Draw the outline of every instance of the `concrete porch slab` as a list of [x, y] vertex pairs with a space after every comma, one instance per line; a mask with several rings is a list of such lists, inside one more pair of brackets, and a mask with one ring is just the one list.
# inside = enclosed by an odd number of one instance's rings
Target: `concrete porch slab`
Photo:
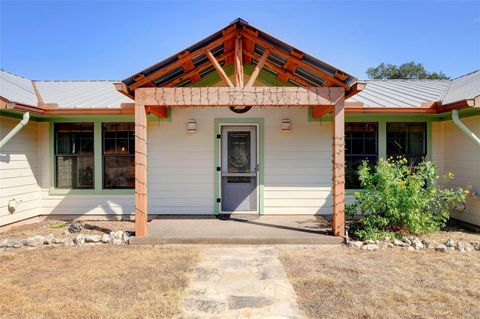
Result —
[[229, 218], [221, 219], [212, 216], [196, 217], [166, 217], [155, 219], [148, 223], [148, 236], [130, 238], [130, 244], [135, 245], [166, 244], [256, 244], [261, 245], [284, 244], [339, 244], [343, 242], [343, 238], [331, 236], [331, 223], [324, 217], [296, 215], [281, 216], [233, 215]]

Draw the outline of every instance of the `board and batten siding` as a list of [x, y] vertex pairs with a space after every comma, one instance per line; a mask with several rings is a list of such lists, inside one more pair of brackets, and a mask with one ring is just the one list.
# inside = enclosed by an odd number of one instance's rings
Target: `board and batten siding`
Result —
[[[471, 186], [475, 196], [468, 196], [466, 208], [464, 212], [454, 212], [451, 217], [473, 224], [480, 225], [480, 148], [471, 140], [451, 121], [446, 121], [433, 124], [432, 128], [433, 142], [433, 157], [438, 164], [440, 173], [444, 174], [451, 172], [455, 174], [455, 177], [451, 183], [452, 186]], [[461, 118], [461, 120], [475, 135], [480, 136], [480, 116]]]
[[[244, 114], [235, 114], [227, 108], [175, 108], [171, 122], [148, 122], [148, 202], [150, 214], [214, 214], [214, 168], [214, 118], [264, 118], [264, 168], [264, 202], [264, 214], [331, 214], [331, 123], [308, 122], [307, 108], [290, 107], [254, 108]], [[292, 123], [292, 131], [285, 133], [281, 131], [281, 119], [290, 119]], [[189, 119], [195, 119], [197, 124], [197, 133], [187, 133], [187, 123]]]
[[[37, 141], [39, 125], [35, 122], [30, 121], [25, 127], [16, 134], [0, 151], [0, 226], [8, 224], [25, 219], [38, 216], [41, 212], [41, 201], [39, 183], [40, 176], [41, 174], [39, 164]], [[20, 119], [0, 116], [0, 140], [4, 137], [19, 123]], [[15, 212], [11, 213], [8, 208], [8, 201], [16, 201], [17, 205]]]

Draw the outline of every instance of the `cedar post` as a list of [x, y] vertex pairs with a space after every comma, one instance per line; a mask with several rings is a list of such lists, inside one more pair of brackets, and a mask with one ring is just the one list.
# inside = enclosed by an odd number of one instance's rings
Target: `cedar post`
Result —
[[332, 181], [333, 220], [332, 227], [334, 236], [345, 236], [345, 157], [344, 116], [344, 95], [335, 103], [332, 112], [333, 142], [332, 153], [332, 170], [333, 168]]
[[148, 210], [147, 199], [147, 118], [146, 109], [143, 104], [136, 102], [135, 107], [135, 237], [147, 236], [147, 214]]

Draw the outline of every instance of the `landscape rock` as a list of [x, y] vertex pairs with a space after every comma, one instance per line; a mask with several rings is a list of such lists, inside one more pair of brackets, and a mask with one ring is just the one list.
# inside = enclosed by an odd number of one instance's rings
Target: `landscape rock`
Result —
[[72, 238], [66, 238], [62, 240], [62, 245], [65, 246], [73, 246], [75, 244]]
[[424, 247], [423, 243], [422, 243], [418, 237], [413, 237], [410, 239], [412, 243], [412, 246], [413, 248], [418, 250], [419, 249], [423, 249]]
[[376, 244], [364, 244], [361, 248], [362, 250], [373, 251], [380, 249], [378, 248], [380, 247]]
[[478, 251], [480, 251], [480, 241], [478, 241], [470, 243], [472, 244], [474, 249]]
[[85, 238], [85, 242], [90, 243], [97, 243], [101, 241], [101, 236], [97, 235], [85, 235], [84, 238]]
[[432, 240], [428, 239], [423, 239], [422, 242], [424, 246], [430, 249], [434, 249], [435, 248], [435, 244]]
[[349, 241], [348, 246], [349, 247], [354, 248], [358, 248], [358, 249], [362, 247], [364, 243], [361, 241]]
[[391, 248], [395, 247], [395, 245], [393, 243], [389, 242], [388, 242], [386, 246], [386, 247]]
[[74, 244], [79, 245], [84, 245], [85, 243], [85, 236], [80, 234], [76, 236], [73, 239]]
[[76, 233], [80, 232], [83, 228], [83, 225], [76, 221], [74, 221], [69, 225], [68, 230], [71, 233]]
[[447, 246], [444, 244], [440, 244], [435, 248], [437, 251], [444, 252], [447, 250]]
[[54, 236], [53, 234], [50, 234], [46, 236], [44, 242], [45, 245], [51, 245], [53, 244]]
[[123, 232], [122, 238], [125, 243], [128, 244], [129, 242], [129, 238], [133, 236], [133, 233], [129, 231], [124, 231], [126, 232]]
[[36, 247], [40, 245], [43, 245], [45, 241], [45, 237], [39, 235], [35, 235], [37, 236], [26, 238], [23, 242], [24, 245], [30, 247]]
[[404, 247], [408, 246], [408, 244], [403, 241], [396, 239], [394, 239], [393, 243], [395, 246]]
[[402, 240], [407, 246], [411, 246], [412, 244], [411, 240], [405, 237], [403, 238], [402, 239]]
[[108, 234], [104, 234], [101, 238], [101, 242], [104, 243], [109, 243], [110, 241], [110, 236]]
[[53, 238], [52, 240], [52, 244], [56, 245], [61, 244], [62, 244], [68, 239], [64, 238]]
[[450, 240], [449, 238], [445, 244], [446, 247], [455, 247], [455, 242], [454, 240], [450, 238]]
[[378, 244], [378, 242], [374, 240], [367, 240], [363, 243], [368, 244]]
[[115, 245], [123, 245], [125, 242], [124, 243], [123, 239], [115, 238], [112, 240], [112, 244]]
[[123, 239], [123, 231], [119, 230], [120, 231], [112, 231], [110, 234], [110, 238], [113, 239]]
[[0, 242], [0, 248], [19, 248], [23, 246], [23, 244], [21, 241], [13, 239], [5, 239]]

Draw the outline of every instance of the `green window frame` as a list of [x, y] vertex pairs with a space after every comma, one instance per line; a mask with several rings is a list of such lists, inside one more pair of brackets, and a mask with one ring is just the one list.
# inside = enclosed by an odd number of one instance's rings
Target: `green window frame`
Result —
[[405, 157], [412, 165], [420, 162], [427, 157], [428, 147], [427, 134], [428, 136], [427, 123], [425, 122], [387, 122], [386, 133], [386, 137], [387, 145], [386, 150], [387, 154], [387, 158], [394, 157]]
[[363, 161], [367, 161], [373, 165], [378, 161], [379, 152], [378, 137], [378, 122], [345, 122], [345, 184], [347, 189], [361, 189], [360, 182], [358, 178], [358, 168], [362, 163]]
[[132, 122], [110, 122], [108, 123], [102, 123], [102, 159], [103, 163], [102, 168], [103, 189], [133, 189], [135, 186], [135, 124]]
[[95, 185], [94, 137], [94, 123], [56, 123], [54, 126], [54, 159], [55, 179], [54, 184], [56, 188], [63, 189], [94, 189]]

